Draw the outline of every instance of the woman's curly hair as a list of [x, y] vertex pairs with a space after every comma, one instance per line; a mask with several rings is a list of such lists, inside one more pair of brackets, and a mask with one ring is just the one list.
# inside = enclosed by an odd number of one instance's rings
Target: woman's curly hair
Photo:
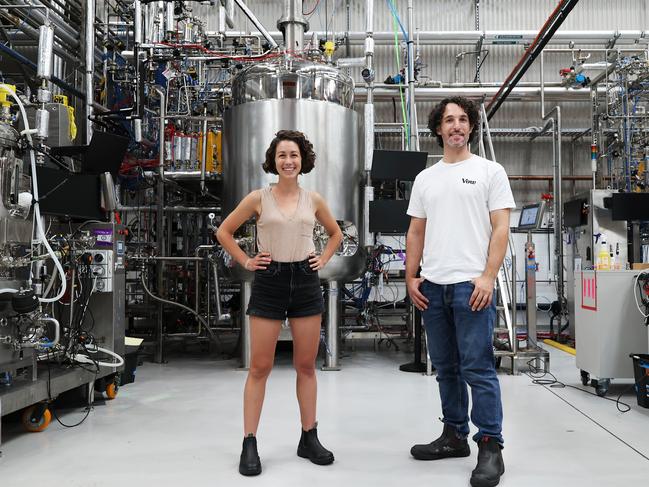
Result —
[[302, 132], [293, 130], [281, 130], [276, 133], [275, 137], [271, 142], [265, 154], [265, 160], [262, 167], [266, 173], [278, 174], [275, 160], [277, 145], [282, 141], [291, 141], [296, 143], [299, 147], [301, 158], [301, 167], [300, 174], [304, 174], [308, 173], [314, 168], [316, 157], [312, 144]]

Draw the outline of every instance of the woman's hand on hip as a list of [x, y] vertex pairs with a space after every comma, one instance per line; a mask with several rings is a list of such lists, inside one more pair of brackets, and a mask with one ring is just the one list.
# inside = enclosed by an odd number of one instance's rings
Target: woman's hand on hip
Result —
[[256, 255], [247, 259], [244, 265], [244, 268], [249, 271], [264, 270], [267, 268], [271, 261], [270, 253], [266, 252], [261, 252]]
[[328, 261], [324, 259], [321, 255], [315, 254], [313, 254], [309, 256], [309, 264], [311, 269], [315, 271], [322, 270], [320, 269], [324, 268]]

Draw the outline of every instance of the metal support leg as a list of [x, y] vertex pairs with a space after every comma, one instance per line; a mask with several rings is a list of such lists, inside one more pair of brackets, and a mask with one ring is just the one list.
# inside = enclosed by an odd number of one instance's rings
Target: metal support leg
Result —
[[339, 283], [335, 281], [331, 281], [327, 283], [327, 310], [326, 333], [325, 339], [326, 343], [325, 363], [321, 370], [332, 371], [340, 370], [338, 359], [338, 348], [339, 344], [338, 337], [338, 327], [340, 315]]
[[93, 380], [87, 384], [87, 395], [88, 393], [87, 402], [87, 409], [91, 409], [93, 405], [94, 401], [95, 381]]
[[245, 312], [251, 293], [251, 282], [245, 280], [241, 285], [241, 369], [246, 370], [250, 369], [251, 359], [250, 332], [250, 321], [249, 317]]

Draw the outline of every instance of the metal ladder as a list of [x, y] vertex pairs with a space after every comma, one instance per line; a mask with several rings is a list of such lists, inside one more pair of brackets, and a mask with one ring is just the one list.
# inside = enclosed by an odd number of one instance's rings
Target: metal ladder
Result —
[[[516, 284], [516, 254], [514, 242], [510, 233], [509, 238], [507, 255], [511, 262], [511, 273], [505, 264], [506, 258], [497, 275], [496, 287], [497, 295], [496, 300], [497, 317], [494, 332], [494, 343], [496, 347], [494, 354], [498, 364], [504, 356], [511, 359], [511, 371], [514, 375], [518, 373], [516, 358], [518, 351], [518, 344], [516, 332], [517, 317]], [[485, 138], [486, 139], [489, 151], [489, 159], [496, 160], [484, 102], [480, 105], [481, 119], [479, 138], [479, 155], [486, 158]], [[507, 339], [500, 338], [507, 333]]]

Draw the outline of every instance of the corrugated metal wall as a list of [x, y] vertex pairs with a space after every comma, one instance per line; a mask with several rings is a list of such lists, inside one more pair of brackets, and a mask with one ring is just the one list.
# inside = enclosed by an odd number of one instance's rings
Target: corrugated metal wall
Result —
[[[649, 0], [582, 0], [572, 11], [560, 30], [649, 30]], [[480, 0], [480, 30], [538, 30], [558, 4], [558, 0]], [[475, 0], [414, 0], [415, 24], [419, 30], [450, 31], [475, 29]], [[551, 175], [552, 145], [549, 140], [509, 139], [495, 139], [495, 149], [498, 159], [511, 174]], [[341, 32], [346, 30], [365, 31], [365, 0], [320, 0], [321, 5], [309, 19], [311, 30]], [[420, 76], [420, 82], [453, 82], [455, 78], [455, 59], [460, 52], [474, 50], [471, 45], [451, 46], [422, 46], [421, 55], [426, 66]], [[488, 45], [489, 54], [480, 71], [482, 83], [502, 82], [524, 52], [523, 45]], [[540, 118], [540, 103], [509, 102], [504, 104], [492, 121], [492, 127], [518, 128], [543, 125]], [[589, 142], [587, 138], [574, 143], [564, 138], [564, 172], [585, 175], [589, 173]], [[281, 13], [282, 0], [248, 0], [247, 4], [269, 30], [277, 30], [276, 22]], [[585, 128], [590, 125], [590, 107], [588, 103], [560, 103], [564, 127]], [[377, 82], [383, 81], [387, 75], [397, 73], [394, 46], [378, 45], [375, 58]], [[571, 64], [571, 53], [546, 53], [544, 74], [546, 82], [559, 82], [558, 70]], [[540, 192], [549, 190], [546, 182], [512, 182], [519, 203], [537, 200]], [[375, 0], [375, 31], [391, 31], [394, 23], [384, 0]], [[401, 117], [398, 96], [396, 111], [391, 100], [377, 103], [377, 121], [392, 121]], [[475, 75], [475, 57], [468, 55], [458, 64], [457, 81], [472, 82]], [[216, 8], [192, 4], [196, 12], [208, 21], [208, 29], [217, 29]], [[419, 126], [425, 126], [432, 103], [417, 103]], [[540, 70], [538, 59], [521, 81], [538, 82]], [[255, 29], [237, 9], [235, 14], [236, 30]], [[441, 152], [431, 137], [422, 138], [422, 149], [435, 153]], [[405, 27], [407, 20], [407, 1], [396, 0], [399, 12]], [[378, 142], [384, 147], [394, 146], [399, 140], [382, 136]], [[363, 56], [363, 47], [352, 46], [350, 56]], [[304, 10], [311, 10], [317, 0], [306, 0]], [[362, 84], [358, 69], [351, 69], [352, 76]], [[603, 59], [603, 53], [594, 53], [590, 60], [595, 61]], [[564, 190], [571, 192], [574, 184], [567, 183]], [[585, 183], [576, 184], [576, 190], [586, 187]], [[547, 101], [546, 111], [554, 105]]]

